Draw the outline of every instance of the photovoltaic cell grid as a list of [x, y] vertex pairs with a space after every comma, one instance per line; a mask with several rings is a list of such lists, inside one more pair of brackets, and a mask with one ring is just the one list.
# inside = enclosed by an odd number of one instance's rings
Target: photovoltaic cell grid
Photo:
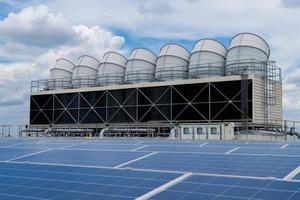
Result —
[[15, 158], [22, 156], [27, 155], [41, 151], [41, 149], [31, 149], [15, 148], [10, 147], [8, 148], [0, 148], [0, 160], [3, 161]]
[[62, 167], [42, 165], [14, 164], [0, 163], [0, 199], [17, 199], [20, 197], [26, 198], [55, 199], [94, 199], [133, 199], [173, 179], [179, 175], [168, 173], [131, 171], [127, 170], [82, 168], [76, 167]]
[[183, 153], [179, 154], [171, 153], [159, 153], [154, 156], [151, 156], [133, 163], [129, 165], [129, 167], [146, 169], [148, 168], [161, 170], [184, 171], [218, 174], [226, 174], [248, 176], [257, 176], [284, 178], [288, 173], [300, 165], [300, 157], [277, 156], [251, 155], [235, 155], [213, 154], [201, 154]]
[[232, 153], [235, 154], [255, 154], [262, 155], [260, 154], [278, 155], [287, 155], [294, 156], [292, 155], [299, 156], [300, 154], [300, 148], [286, 148], [282, 149], [278, 148], [258, 148], [252, 149], [254, 148], [249, 148], [245, 147], [247, 148], [240, 148]]
[[232, 149], [232, 147], [208, 147], [204, 146], [202, 147], [191, 145], [190, 146], [184, 145], [173, 146], [161, 145], [153, 145], [140, 149], [140, 151], [163, 152], [168, 152], [166, 153], [173, 152], [184, 152], [203, 153], [224, 153]]
[[265, 199], [274, 200], [279, 199], [300, 200], [300, 183], [270, 180], [245, 179], [224, 177], [204, 176], [195, 175], [160, 193], [152, 198], [156, 200], [165, 199], [183, 199], [196, 200], [203, 199], [208, 200], [212, 199], [216, 200], [237, 199]]
[[300, 172], [292, 178], [295, 180], [299, 180], [300, 182]]
[[[191, 141], [123, 139], [84, 140], [80, 139], [50, 139], [8, 139], [0, 140], [0, 199], [132, 199], [152, 193], [146, 198], [158, 199], [299, 199], [299, 190], [300, 176], [296, 171], [291, 178], [299, 182], [278, 180], [284, 178], [300, 165], [300, 143], [266, 142], [220, 141]], [[179, 177], [188, 172], [195, 172], [189, 178], [173, 183]], [[271, 180], [269, 177], [277, 177]], [[229, 177], [219, 177], [225, 175]]]
[[25, 162], [47, 163], [58, 164], [80, 165], [93, 166], [103, 166], [112, 167], [134, 159], [138, 158], [147, 154], [148, 153], [142, 152], [118, 151], [101, 151], [79, 150], [53, 150], [42, 153], [18, 159], [16, 161]]

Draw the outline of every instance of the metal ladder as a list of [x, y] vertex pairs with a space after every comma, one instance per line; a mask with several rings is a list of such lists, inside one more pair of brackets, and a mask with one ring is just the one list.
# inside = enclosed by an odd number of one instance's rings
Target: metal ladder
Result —
[[278, 81], [277, 78], [278, 77], [276, 64], [274, 61], [270, 61], [266, 64], [265, 80], [265, 124], [269, 124], [272, 113], [272, 106], [276, 104], [276, 82]]

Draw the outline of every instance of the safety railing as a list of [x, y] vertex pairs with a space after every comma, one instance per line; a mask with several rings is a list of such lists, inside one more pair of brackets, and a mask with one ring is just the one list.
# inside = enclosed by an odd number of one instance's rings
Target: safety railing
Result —
[[18, 137], [21, 137], [22, 131], [23, 130], [26, 128], [26, 125], [20, 125], [4, 124], [0, 124], [0, 138]]

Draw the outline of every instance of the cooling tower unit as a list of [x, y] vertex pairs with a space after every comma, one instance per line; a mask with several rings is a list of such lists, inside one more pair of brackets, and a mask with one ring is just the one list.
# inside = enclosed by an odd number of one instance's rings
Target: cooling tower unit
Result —
[[186, 79], [187, 77], [188, 65], [190, 54], [188, 50], [181, 46], [176, 44], [167, 44], [161, 48], [159, 56], [156, 63], [156, 67], [155, 78], [159, 81], [173, 80]]
[[251, 33], [241, 33], [232, 38], [227, 54], [227, 57], [225, 69], [225, 75], [244, 74], [254, 74], [264, 76], [266, 72], [267, 63], [270, 54], [270, 50], [269, 46], [265, 40], [259, 36], [255, 34]]
[[223, 76], [224, 74], [224, 68], [227, 50], [222, 44], [215, 40], [211, 39], [202, 39], [200, 40], [194, 44], [190, 58], [189, 63], [189, 78], [203, 78], [215, 76]]
[[50, 69], [50, 79], [48, 82], [48, 88], [52, 90], [55, 89], [63, 89], [70, 88], [71, 86], [72, 75], [73, 71], [74, 65], [73, 63], [63, 58], [59, 58], [61, 59], [56, 60], [56, 63], [54, 67]]
[[122, 55], [116, 52], [108, 52], [104, 54], [104, 55], [102, 64], [100, 64], [98, 72], [98, 82], [97, 80], [98, 85], [102, 86], [109, 85], [118, 85], [123, 83], [124, 81], [125, 67], [127, 59]]
[[126, 64], [126, 66], [125, 79], [126, 83], [150, 82], [154, 80], [154, 76], [156, 63], [157, 58], [155, 54], [150, 51], [146, 49], [141, 48], [137, 48], [132, 51]]
[[78, 64], [74, 67], [72, 81], [72, 86], [75, 88], [87, 87], [91, 87], [96, 85], [96, 79], [98, 71], [98, 67], [100, 63], [96, 58], [87, 55], [83, 55], [78, 58]]

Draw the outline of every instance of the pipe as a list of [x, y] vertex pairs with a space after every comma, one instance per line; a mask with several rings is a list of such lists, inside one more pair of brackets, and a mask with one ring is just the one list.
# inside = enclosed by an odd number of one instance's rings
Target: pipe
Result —
[[99, 137], [102, 138], [104, 137], [104, 133], [109, 131], [109, 129], [107, 128], [103, 128], [100, 133]]
[[126, 128], [121, 129], [123, 128], [113, 128], [108, 130], [111, 132], [147, 132], [145, 133], [150, 132], [155, 132], [155, 129], [146, 129], [138, 128], [140, 129], [133, 128], [129, 129], [131, 128], [126, 129]]
[[85, 132], [93, 132], [93, 130], [91, 129], [49, 129], [53, 132], [70, 132], [74, 133]]
[[24, 133], [31, 132], [42, 132], [46, 131], [43, 129], [24, 129], [26, 130], [21, 130], [21, 132], [26, 132]]
[[295, 134], [299, 140], [300, 138], [300, 133], [296, 132], [294, 132], [294, 136]]

